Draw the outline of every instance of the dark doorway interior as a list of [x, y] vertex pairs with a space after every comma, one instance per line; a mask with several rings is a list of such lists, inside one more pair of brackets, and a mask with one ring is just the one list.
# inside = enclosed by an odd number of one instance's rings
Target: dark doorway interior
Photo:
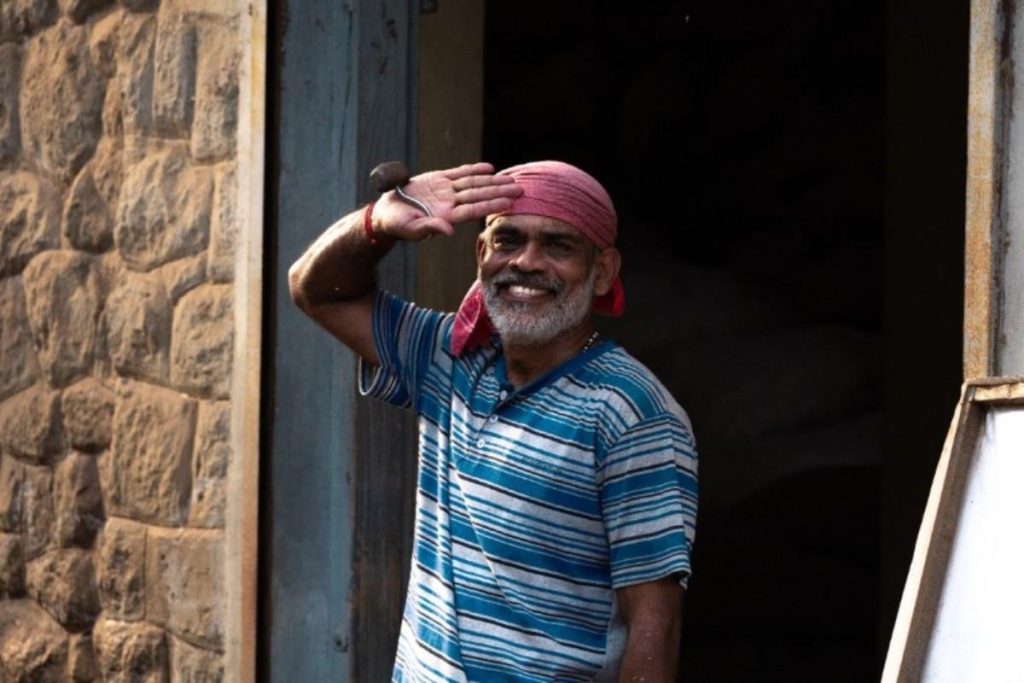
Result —
[[[625, 318], [604, 324], [605, 331], [653, 369], [691, 415], [701, 455], [701, 512], [693, 578], [687, 596], [682, 671], [686, 681], [876, 681], [890, 615], [880, 613], [880, 518], [886, 411], [899, 407], [885, 404], [887, 335], [906, 335], [883, 324], [888, 291], [900, 285], [885, 279], [886, 221], [886, 6], [882, 0], [859, 2], [606, 2], [489, 2], [485, 43], [484, 158], [500, 166], [550, 157], [575, 163], [604, 181], [618, 207], [628, 305]], [[957, 363], [958, 338], [930, 342], [952, 351], [939, 360]], [[945, 258], [957, 263], [956, 240], [944, 240]], [[942, 435], [927, 433], [927, 448]]]

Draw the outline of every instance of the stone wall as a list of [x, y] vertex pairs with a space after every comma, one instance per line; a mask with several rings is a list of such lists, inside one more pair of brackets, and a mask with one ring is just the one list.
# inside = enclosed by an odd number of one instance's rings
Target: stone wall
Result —
[[230, 453], [233, 327], [240, 58], [238, 1], [179, 0], [0, 0], [0, 681], [210, 681], [224, 678], [225, 620], [225, 482]]

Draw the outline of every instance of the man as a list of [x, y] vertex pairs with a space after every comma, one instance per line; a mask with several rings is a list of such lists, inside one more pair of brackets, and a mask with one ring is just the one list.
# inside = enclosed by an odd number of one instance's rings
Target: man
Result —
[[[292, 267], [288, 278], [296, 305], [361, 356], [360, 390], [367, 395], [416, 409], [420, 420], [420, 455], [414, 556], [393, 681], [674, 681], [683, 591], [689, 571], [696, 510], [696, 451], [687, 416], [659, 382], [624, 350], [594, 332], [591, 313], [620, 314], [624, 304], [615, 239], [617, 219], [610, 198], [598, 182], [578, 168], [558, 162], [536, 162], [497, 173], [486, 163], [416, 176], [402, 189], [429, 209], [429, 215], [393, 192], [331, 226]], [[376, 289], [374, 266], [393, 243], [453, 234], [453, 225], [484, 217], [488, 219], [477, 243], [478, 278], [456, 315], [427, 311]]]

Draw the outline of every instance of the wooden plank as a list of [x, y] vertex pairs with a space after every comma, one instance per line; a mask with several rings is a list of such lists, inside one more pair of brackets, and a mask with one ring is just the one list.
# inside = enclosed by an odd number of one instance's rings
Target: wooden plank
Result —
[[226, 545], [227, 611], [225, 618], [225, 680], [252, 683], [256, 680], [257, 656], [260, 437], [261, 413], [264, 206], [267, 25], [267, 0], [252, 0], [240, 17], [242, 44], [242, 75], [239, 94], [238, 147], [238, 224], [247, 228], [238, 232], [235, 277], [236, 326], [231, 411], [231, 457], [227, 477]]
[[1024, 383], [1019, 378], [1003, 379], [981, 379], [965, 384], [936, 471], [921, 525], [897, 620], [891, 639], [882, 679], [883, 683], [909, 683], [921, 680], [960, 517], [964, 494], [975, 456], [979, 432], [989, 408], [1010, 405], [1024, 405]]
[[[401, 620], [412, 545], [415, 485], [417, 468], [416, 425], [413, 415], [360, 397], [355, 404], [354, 515], [352, 681], [382, 681], [390, 679]], [[367, 173], [375, 164], [388, 159], [402, 159], [414, 169], [416, 144], [416, 109], [418, 0], [360, 0], [353, 4], [357, 18], [358, 76], [356, 158], [360, 197], [371, 197]], [[413, 245], [398, 245], [378, 267], [378, 280], [381, 287], [407, 298], [413, 296], [416, 263]]]
[[934, 613], [955, 528], [956, 512], [959, 508], [969, 458], [963, 456], [964, 449], [974, 442], [979, 423], [978, 409], [970, 402], [975, 388], [967, 385], [957, 406], [936, 471], [921, 525], [893, 634], [882, 679], [886, 683], [919, 681]]
[[[418, 99], [419, 162], [421, 170], [447, 168], [480, 159], [482, 153], [484, 78], [484, 4], [478, 0], [444, 0], [435, 13], [423, 15], [420, 24], [419, 48], [420, 60], [420, 91]], [[455, 310], [476, 276], [475, 243], [483, 221], [460, 226], [451, 239], [423, 241], [417, 245], [417, 278], [416, 301], [421, 305], [438, 310]], [[460, 40], [451, 40], [452, 35], [458, 35]]]
[[998, 234], [1002, 177], [1001, 142], [1001, 95], [1002, 91], [1001, 50], [1004, 3], [997, 0], [972, 0], [971, 9], [968, 116], [967, 187], [964, 311], [964, 377], [969, 379], [995, 374], [995, 348], [997, 296], [994, 274], [993, 235]]
[[[329, 223], [369, 199], [367, 171], [384, 158], [413, 161], [415, 69], [416, 3], [409, 0], [289, 0], [279, 4], [273, 52], [276, 68], [275, 140], [271, 204], [275, 222], [272, 238], [272, 316], [273, 376], [269, 384], [273, 400], [266, 413], [273, 416], [264, 515], [269, 541], [264, 563], [265, 639], [263, 669], [272, 681], [387, 680], [393, 660], [409, 556], [416, 463], [413, 420], [407, 415], [356, 397], [354, 354], [332, 341], [289, 302], [286, 281], [287, 268]], [[384, 287], [405, 295], [411, 294], [415, 263], [412, 249], [398, 247], [380, 266], [380, 280]]]
[[265, 376], [268, 453], [262, 471], [264, 549], [262, 555], [262, 675], [271, 681], [344, 681], [350, 678], [350, 604], [352, 536], [352, 462], [354, 438], [354, 358], [296, 309], [287, 292], [287, 268], [325, 227], [357, 203], [357, 167], [354, 141], [357, 117], [352, 102], [356, 92], [354, 22], [351, 13], [335, 0], [286, 0], [276, 4], [276, 15], [271, 21], [271, 143], [269, 147], [267, 263], [270, 302], [266, 343], [273, 362]]
[[1007, 405], [1018, 405], [1024, 403], [1024, 381], [1017, 377], [1017, 381], [1002, 381], [995, 383], [975, 384], [974, 397], [974, 402]]

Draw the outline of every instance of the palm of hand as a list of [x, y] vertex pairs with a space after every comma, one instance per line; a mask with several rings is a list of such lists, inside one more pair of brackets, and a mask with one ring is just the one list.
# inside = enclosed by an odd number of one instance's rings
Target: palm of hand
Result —
[[399, 239], [410, 241], [418, 241], [437, 234], [452, 235], [456, 224], [478, 219], [490, 214], [508, 209], [514, 199], [522, 194], [522, 190], [509, 176], [495, 176], [491, 164], [477, 163], [442, 171], [434, 171], [414, 176], [402, 190], [428, 206], [433, 216], [425, 216], [421, 210], [404, 201], [393, 191], [384, 195], [374, 212], [374, 222], [380, 231]]

